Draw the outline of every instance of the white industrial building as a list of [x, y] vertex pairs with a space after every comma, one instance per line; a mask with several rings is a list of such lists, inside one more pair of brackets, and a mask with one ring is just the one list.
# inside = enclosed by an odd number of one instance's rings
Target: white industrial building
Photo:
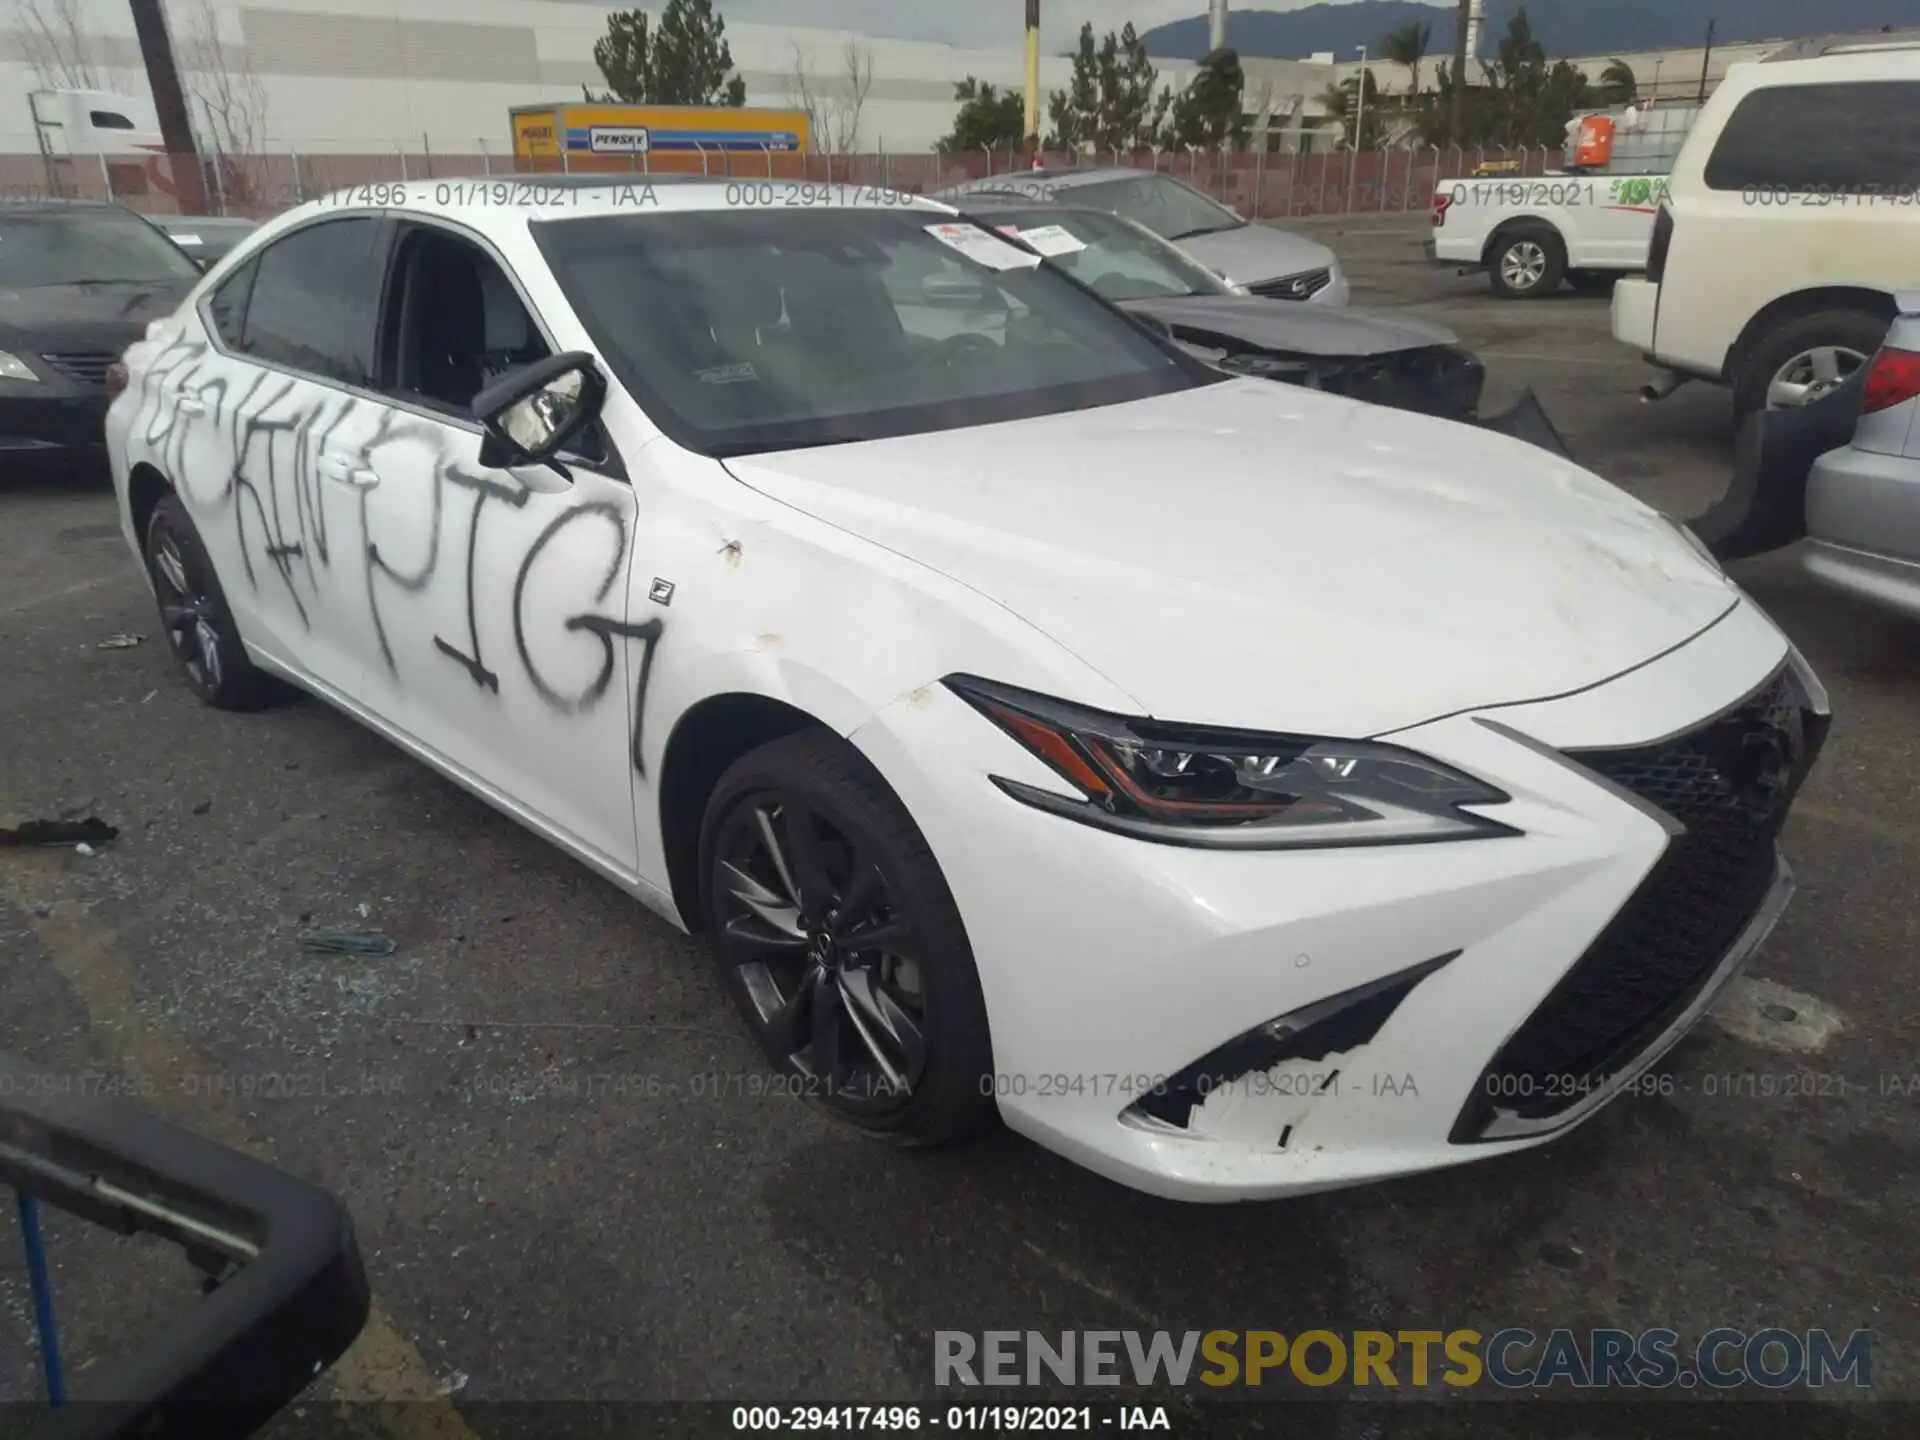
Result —
[[[599, 0], [168, 0], [169, 26], [188, 92], [213, 92], [238, 80], [257, 97], [265, 149], [301, 153], [507, 153], [511, 106], [582, 97], [582, 87], [604, 83], [591, 55], [613, 5]], [[1006, 43], [982, 50], [799, 26], [728, 20], [726, 36], [752, 105], [797, 105], [796, 69], [804, 67], [825, 105], [845, 104], [847, 47], [872, 63], [855, 149], [926, 153], [952, 126], [955, 84], [970, 76], [1019, 92], [1024, 83], [1023, 9], [1008, 0]], [[118, 91], [144, 100], [149, 92], [127, 0], [0, 0], [0, 152], [33, 152], [36, 142], [26, 96], [35, 89], [78, 88]], [[77, 15], [86, 83], [60, 71], [34, 17], [58, 21], [67, 12]], [[1056, 53], [1042, 60], [1043, 90], [1065, 88], [1072, 66]], [[1182, 87], [1194, 67], [1175, 61], [1162, 66], [1162, 78]], [[1067, 48], [1049, 34], [1051, 51]]]
[[[547, 100], [576, 100], [603, 81], [591, 54], [615, 5], [602, 0], [168, 0], [169, 24], [185, 87], [196, 110], [211, 101], [239, 114], [251, 143], [227, 146], [273, 154], [504, 157], [510, 154], [509, 110]], [[727, 37], [751, 105], [797, 106], [803, 69], [817, 107], [834, 113], [842, 149], [925, 155], [952, 126], [955, 84], [970, 76], [1018, 92], [1024, 76], [1023, 7], [1014, 0], [954, 0], [954, 5], [996, 5], [1005, 15], [1005, 41], [983, 49], [751, 19], [728, 19]], [[28, 97], [35, 90], [81, 88], [128, 94], [146, 108], [147, 82], [127, 0], [0, 0], [0, 155], [30, 156], [38, 147]], [[1357, 70], [1360, 57], [1325, 55], [1291, 60], [1247, 58], [1247, 105], [1283, 137], [1311, 129], [1323, 114], [1322, 93]], [[1697, 51], [1623, 55], [1644, 89], [1666, 95], [1697, 86], [1704, 57]], [[1071, 29], [1064, 6], [1051, 3], [1041, 71], [1043, 95], [1069, 84]], [[721, 14], [821, 16], [825, 0], [719, 0]], [[849, 50], [872, 75], [855, 135], [846, 135]], [[1132, 17], [1144, 28], [1176, 11], [1202, 12], [1207, 1], [1139, 0]], [[1382, 92], [1403, 92], [1413, 79], [1405, 68], [1374, 57], [1366, 64]], [[1735, 61], [1757, 57], [1769, 45], [1715, 49], [1708, 65], [1710, 86]], [[1161, 81], [1182, 89], [1195, 69], [1188, 61], [1159, 62]], [[948, 30], [975, 36], [993, 31], [977, 7]], [[1613, 57], [1576, 61], [1595, 80]], [[1422, 66], [1421, 85], [1431, 88], [1442, 56]], [[894, 1], [867, 0], [876, 18]], [[1480, 52], [1490, 54], [1495, 36], [1481, 36]], [[1103, 26], [1127, 18], [1103, 11]]]

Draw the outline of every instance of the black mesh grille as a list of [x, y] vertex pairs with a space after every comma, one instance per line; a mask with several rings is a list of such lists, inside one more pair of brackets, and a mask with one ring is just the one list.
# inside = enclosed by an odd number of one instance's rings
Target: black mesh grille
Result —
[[119, 358], [114, 352], [65, 352], [43, 354], [41, 358], [70, 379], [91, 386], [104, 386], [107, 370]]
[[1287, 300], [1305, 300], [1328, 286], [1332, 279], [1331, 270], [1322, 269], [1254, 284], [1248, 287], [1252, 293], [1267, 298]]
[[1790, 667], [1739, 708], [1682, 737], [1643, 749], [1577, 752], [1571, 758], [1656, 807], [1684, 827], [1640, 888], [1493, 1061], [1455, 1131], [1455, 1140], [1478, 1138], [1497, 1106], [1525, 1118], [1549, 1117], [1582, 1102], [1594, 1082], [1616, 1073], [1644, 1051], [1695, 998], [1758, 911], [1774, 878], [1776, 842], [1789, 808], [1824, 739], [1826, 718], [1812, 713], [1808, 697]]

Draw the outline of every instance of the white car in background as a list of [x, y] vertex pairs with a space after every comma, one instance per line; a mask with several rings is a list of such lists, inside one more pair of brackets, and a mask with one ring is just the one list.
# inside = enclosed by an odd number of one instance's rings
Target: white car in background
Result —
[[1537, 177], [1489, 177], [1439, 181], [1435, 188], [1428, 250], [1437, 263], [1465, 270], [1486, 270], [1494, 295], [1504, 299], [1538, 299], [1558, 292], [1566, 282], [1583, 291], [1604, 293], [1623, 275], [1646, 270], [1656, 213], [1667, 188], [1666, 176], [1556, 173]]
[[1670, 374], [1646, 395], [1655, 400], [1695, 377], [1732, 388], [1737, 417], [1815, 401], [1834, 390], [1875, 355], [1894, 315], [1894, 293], [1920, 273], [1920, 30], [1795, 43], [1758, 62], [1734, 65], [1703, 110], [1678, 155], [1654, 232], [1646, 277], [1622, 280], [1613, 291], [1612, 333]]
[[[676, 924], [706, 932], [741, 1016], [790, 1087], [878, 1137], [921, 1144], [962, 1135], [991, 1116], [1127, 1185], [1202, 1201], [1281, 1195], [1442, 1166], [1536, 1145], [1590, 1115], [1686, 1031], [1769, 931], [1792, 886], [1776, 838], [1828, 724], [1821, 686], [1783, 635], [1678, 526], [1606, 483], [1527, 444], [1466, 426], [1208, 369], [1008, 238], [915, 197], [775, 182], [640, 183], [575, 175], [503, 200], [485, 180], [316, 201], [264, 225], [128, 352], [107, 427], [123, 521], [189, 685], [216, 707], [245, 708], [275, 676], [315, 693], [582, 860]], [[612, 993], [598, 1014], [645, 1008], [646, 996]]]

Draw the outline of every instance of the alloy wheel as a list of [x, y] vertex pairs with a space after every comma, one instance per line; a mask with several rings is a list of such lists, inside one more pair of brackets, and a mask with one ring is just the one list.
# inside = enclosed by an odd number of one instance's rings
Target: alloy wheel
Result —
[[163, 625], [176, 653], [194, 684], [208, 691], [218, 690], [222, 679], [218, 609], [196, 567], [189, 564], [173, 531], [163, 528], [153, 548], [154, 570]]
[[810, 1081], [809, 1089], [842, 1108], [871, 1115], [907, 1104], [928, 1066], [928, 1007], [915, 930], [884, 873], [857, 841], [797, 795], [763, 793], [742, 801], [721, 835], [714, 882], [721, 895], [721, 950], [725, 962], [736, 967], [766, 1048]]
[[1777, 370], [1767, 389], [1767, 405], [1769, 409], [1795, 408], [1815, 403], [1844, 383], [1868, 360], [1867, 356], [1846, 346], [1832, 345], [1812, 348], [1791, 358]]
[[1539, 285], [1547, 269], [1547, 257], [1543, 246], [1533, 240], [1516, 241], [1506, 249], [1501, 260], [1501, 277], [1510, 289], [1517, 291], [1529, 290]]

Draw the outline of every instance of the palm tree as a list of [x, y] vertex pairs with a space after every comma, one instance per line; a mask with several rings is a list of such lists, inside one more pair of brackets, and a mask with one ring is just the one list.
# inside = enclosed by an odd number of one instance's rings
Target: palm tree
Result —
[[1325, 89], [1319, 98], [1327, 119], [1338, 135], [1340, 142], [1350, 149], [1375, 149], [1382, 145], [1384, 115], [1377, 84], [1369, 70], [1365, 75], [1366, 107], [1358, 134], [1354, 124], [1359, 109], [1360, 77], [1356, 75]]
[[1630, 103], [1637, 95], [1637, 78], [1631, 67], [1623, 60], [1613, 59], [1603, 70], [1596, 88], [1596, 97], [1602, 104], [1613, 105]]
[[1389, 61], [1402, 65], [1409, 70], [1411, 83], [1410, 94], [1417, 96], [1421, 89], [1421, 65], [1429, 50], [1432, 33], [1432, 23], [1409, 21], [1390, 32], [1381, 43], [1382, 56]]

